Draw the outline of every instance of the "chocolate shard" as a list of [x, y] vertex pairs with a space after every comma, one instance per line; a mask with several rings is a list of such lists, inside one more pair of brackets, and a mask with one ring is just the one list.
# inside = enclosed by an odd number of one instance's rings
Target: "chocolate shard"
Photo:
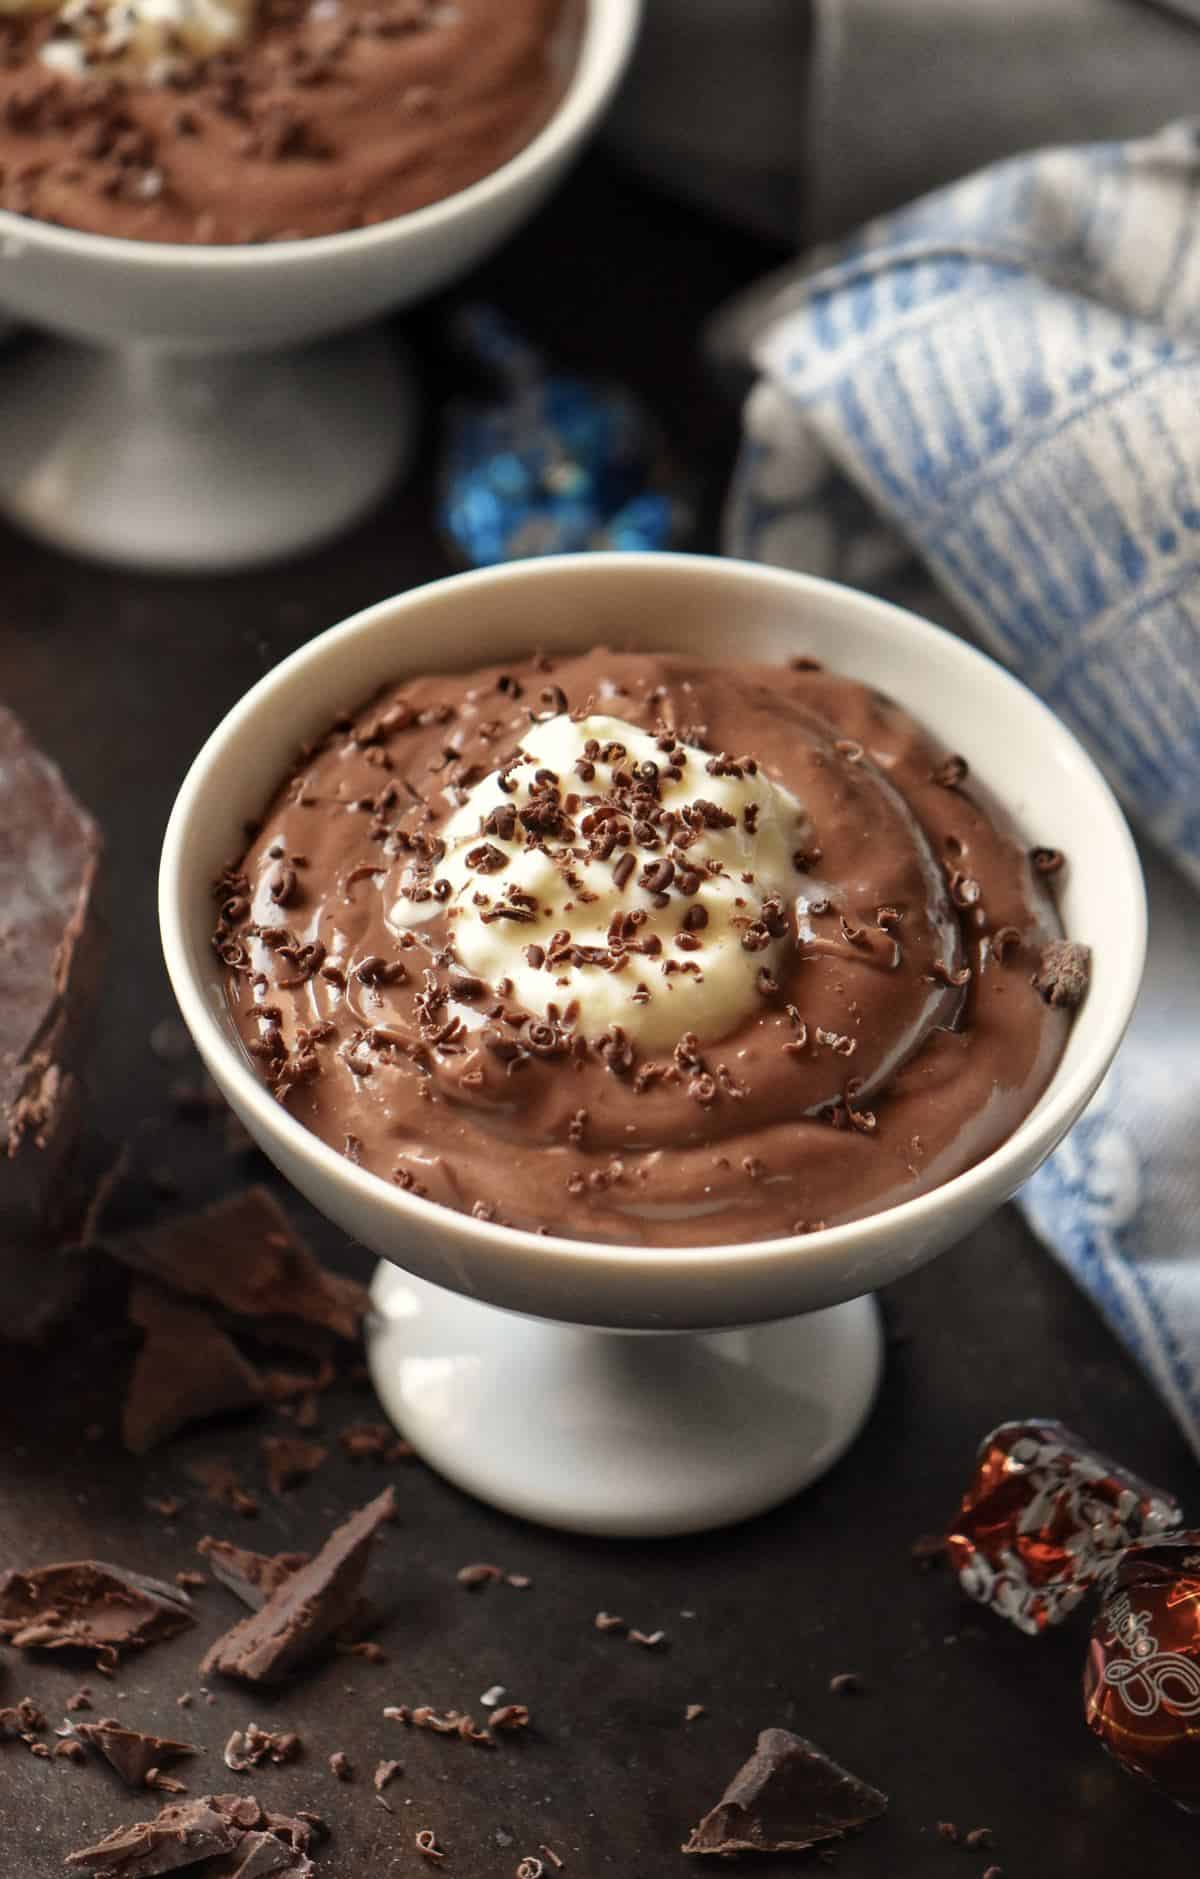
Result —
[[97, 826], [72, 795], [57, 767], [37, 748], [13, 713], [0, 706], [0, 1041], [0, 1340], [38, 1342], [67, 1314], [82, 1289], [84, 1261], [56, 1248], [72, 1237], [79, 1202], [70, 1173], [80, 1131], [81, 1091], [79, 1076], [100, 978], [103, 938], [94, 899], [103, 845]]
[[269, 1875], [288, 1874], [306, 1879], [317, 1872], [313, 1862], [284, 1841], [269, 1833], [254, 1832], [244, 1835], [235, 1854], [206, 1873], [206, 1879], [254, 1879], [269, 1879]]
[[348, 1623], [357, 1605], [374, 1535], [380, 1526], [394, 1515], [394, 1497], [390, 1488], [337, 1528], [309, 1564], [289, 1575], [257, 1612], [242, 1620], [213, 1645], [200, 1666], [205, 1673], [216, 1671], [251, 1682], [273, 1682], [281, 1679]]
[[835, 1763], [810, 1741], [780, 1728], [761, 1731], [754, 1753], [733, 1778], [721, 1800], [693, 1830], [682, 1851], [687, 1854], [728, 1856], [746, 1852], [768, 1853], [801, 1851], [840, 1837], [886, 1811], [887, 1797]]
[[83, 1741], [103, 1754], [130, 1787], [138, 1788], [146, 1785], [146, 1777], [153, 1769], [161, 1769], [197, 1752], [194, 1746], [123, 1727], [112, 1719], [103, 1719], [94, 1723], [75, 1723], [75, 1734]]
[[119, 1828], [94, 1845], [68, 1854], [66, 1865], [110, 1879], [150, 1879], [236, 1850], [244, 1834], [212, 1806], [208, 1798], [181, 1804], [169, 1804], [154, 1819]]
[[232, 1316], [269, 1328], [273, 1321], [292, 1321], [345, 1340], [355, 1340], [367, 1302], [365, 1291], [355, 1282], [324, 1270], [268, 1190], [255, 1185], [202, 1210], [178, 1215], [148, 1228], [107, 1239], [106, 1249], [123, 1264], [179, 1293], [214, 1304]]
[[124, 1444], [132, 1453], [143, 1454], [190, 1422], [260, 1405], [264, 1390], [257, 1371], [205, 1309], [171, 1296], [156, 1285], [139, 1281], [132, 1290], [128, 1312], [133, 1323], [145, 1331], [145, 1339], [135, 1361], [121, 1414]]
[[31, 1229], [53, 1229], [65, 1202], [63, 1172], [77, 1136], [79, 1101], [76, 1066], [98, 984], [100, 933], [93, 903], [102, 847], [99, 829], [69, 791], [59, 770], [34, 744], [15, 715], [0, 706], [0, 946], [5, 964], [0, 984], [0, 1157], [8, 1158], [0, 1173], [0, 1242], [27, 1246]]
[[263, 1554], [241, 1548], [228, 1541], [206, 1536], [197, 1543], [197, 1551], [207, 1559], [215, 1578], [254, 1611], [260, 1610], [270, 1597], [300, 1568], [308, 1564], [310, 1555], [299, 1553]]
[[1089, 946], [1064, 940], [1052, 942], [1042, 949], [1038, 971], [1030, 981], [1046, 1003], [1055, 1007], [1076, 1008], [1084, 1001], [1090, 980], [1091, 952]]
[[324, 1825], [313, 1815], [282, 1816], [266, 1812], [252, 1796], [218, 1795], [164, 1807], [153, 1820], [117, 1829], [98, 1844], [68, 1855], [67, 1866], [84, 1869], [100, 1879], [146, 1879], [188, 1867], [203, 1866], [204, 1879], [268, 1879], [268, 1875], [286, 1873], [309, 1879], [316, 1870], [307, 1853], [312, 1840], [324, 1836]]
[[138, 1648], [172, 1637], [193, 1623], [190, 1598], [179, 1588], [99, 1561], [57, 1563], [27, 1571], [11, 1571], [0, 1577], [0, 1635], [19, 1648], [70, 1649], [94, 1653], [99, 1669], [113, 1669], [122, 1650]]

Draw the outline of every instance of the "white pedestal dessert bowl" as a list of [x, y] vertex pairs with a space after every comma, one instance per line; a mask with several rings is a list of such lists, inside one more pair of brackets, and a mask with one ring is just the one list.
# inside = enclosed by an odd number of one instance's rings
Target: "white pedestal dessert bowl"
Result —
[[410, 449], [413, 427], [410, 382], [393, 347], [364, 324], [438, 289], [479, 261], [535, 209], [563, 172], [611, 99], [635, 38], [642, 0], [590, 0], [565, 95], [544, 129], [510, 161], [465, 190], [403, 217], [349, 233], [253, 246], [196, 246], [115, 239], [58, 227], [0, 210], [0, 319], [15, 317], [58, 337], [0, 356], [0, 510], [58, 547], [131, 566], [186, 571], [246, 566], [312, 547], [346, 527], [382, 493]]
[[[735, 562], [666, 555], [593, 555], [514, 564], [437, 583], [375, 606], [308, 644], [257, 684], [214, 732], [183, 783], [166, 835], [160, 873], [160, 916], [166, 960], [182, 1012], [207, 1067], [263, 1151], [319, 1209], [381, 1256], [369, 1355], [385, 1408], [426, 1459], [459, 1484], [517, 1514], [564, 1527], [607, 1533], [678, 1533], [727, 1522], [771, 1506], [827, 1469], [855, 1437], [872, 1404], [882, 1358], [873, 1289], [915, 1268], [963, 1236], [1032, 1173], [1077, 1118], [1106, 1070], [1134, 1007], [1145, 949], [1145, 904], [1138, 860], [1121, 812], [1094, 765], [1052, 713], [1012, 677], [968, 645], [905, 612], [828, 582]], [[802, 651], [891, 695], [969, 763], [1031, 841], [1064, 847], [1071, 862], [1061, 902], [1067, 934], [1094, 947], [1093, 982], [1048, 1090], [1014, 1135], [980, 1164], [928, 1194], [872, 1217], [801, 1237], [708, 1248], [637, 1248], [519, 1232], [422, 1201], [355, 1166], [289, 1116], [253, 1073], [225, 1009], [221, 969], [211, 946], [213, 877], [244, 845], [243, 822], [260, 814], [302, 742], [326, 729], [332, 708], [420, 670], [467, 669], [538, 647], [569, 653], [604, 644], [781, 662]]]

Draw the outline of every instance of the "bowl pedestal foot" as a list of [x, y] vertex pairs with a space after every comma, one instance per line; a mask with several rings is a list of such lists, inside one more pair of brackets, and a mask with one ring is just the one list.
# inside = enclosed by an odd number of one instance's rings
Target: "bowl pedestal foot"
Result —
[[506, 1511], [552, 1527], [604, 1535], [659, 1536], [694, 1532], [740, 1520], [780, 1503], [828, 1470], [857, 1436], [871, 1408], [883, 1366], [878, 1307], [870, 1296], [764, 1327], [700, 1334], [616, 1333], [523, 1318], [442, 1290], [383, 1261], [374, 1280], [368, 1350], [372, 1378], [385, 1410], [422, 1457], [455, 1484]]
[[300, 553], [341, 532], [380, 497], [410, 454], [414, 424], [409, 374], [386, 335], [366, 329], [293, 350], [273, 353], [180, 353], [142, 342], [107, 350], [49, 338], [17, 345], [0, 366], [0, 512], [56, 547], [90, 558], [144, 570], [175, 572], [225, 571]]

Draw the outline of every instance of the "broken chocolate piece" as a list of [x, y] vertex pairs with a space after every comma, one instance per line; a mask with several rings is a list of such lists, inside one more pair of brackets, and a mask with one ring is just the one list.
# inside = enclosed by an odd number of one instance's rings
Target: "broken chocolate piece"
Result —
[[781, 1728], [761, 1731], [754, 1753], [733, 1778], [720, 1802], [701, 1820], [682, 1849], [683, 1853], [726, 1856], [744, 1852], [798, 1852], [837, 1838], [884, 1813], [887, 1797], [836, 1764], [811, 1742]]
[[236, 1853], [230, 1860], [206, 1871], [205, 1879], [268, 1879], [268, 1875], [289, 1874], [295, 1879], [309, 1879], [317, 1870], [308, 1858], [271, 1833], [251, 1832], [242, 1837]]
[[146, 1332], [131, 1375], [122, 1414], [124, 1444], [132, 1453], [143, 1454], [190, 1422], [231, 1411], [257, 1407], [264, 1393], [258, 1373], [205, 1309], [171, 1296], [153, 1284], [142, 1282], [134, 1285], [129, 1302], [129, 1318]]
[[243, 1832], [214, 1809], [210, 1798], [182, 1804], [167, 1804], [154, 1819], [116, 1829], [97, 1844], [69, 1854], [65, 1864], [111, 1879], [148, 1879], [235, 1850]]
[[179, 1588], [94, 1560], [54, 1564], [25, 1571], [11, 1571], [0, 1577], [0, 1635], [19, 1648], [68, 1649], [95, 1652], [98, 1669], [111, 1670], [118, 1662], [120, 1650], [142, 1647], [175, 1635], [193, 1622], [190, 1599]]
[[211, 1647], [201, 1666], [205, 1672], [217, 1671], [255, 1683], [280, 1680], [348, 1622], [358, 1603], [372, 1541], [379, 1526], [392, 1517], [395, 1501], [390, 1488], [337, 1528], [314, 1558], [283, 1581], [259, 1610], [241, 1621]]
[[178, 1760], [197, 1752], [194, 1746], [123, 1727], [113, 1719], [108, 1718], [92, 1723], [79, 1723], [74, 1726], [77, 1737], [102, 1753], [131, 1788], [147, 1785], [147, 1776], [154, 1770], [160, 1770]]
[[57, 767], [36, 747], [12, 712], [0, 706], [0, 946], [4, 963], [0, 996], [0, 1337], [39, 1337], [74, 1298], [75, 1261], [68, 1267], [48, 1250], [62, 1238], [76, 1200], [67, 1172], [78, 1139], [81, 1101], [78, 1072], [99, 980], [102, 942], [94, 896], [103, 843], [95, 823], [73, 797]]
[[359, 1284], [325, 1270], [295, 1230], [285, 1213], [267, 1190], [256, 1185], [198, 1211], [175, 1216], [150, 1227], [107, 1240], [107, 1249], [121, 1262], [180, 1293], [211, 1302], [235, 1317], [257, 1321], [292, 1320], [347, 1340], [355, 1340], [368, 1298]]
[[287, 1873], [298, 1879], [310, 1879], [316, 1869], [306, 1855], [314, 1838], [323, 1838], [326, 1829], [317, 1816], [303, 1813], [293, 1817], [267, 1813], [252, 1796], [218, 1795], [164, 1807], [153, 1820], [119, 1828], [97, 1844], [68, 1855], [67, 1865], [94, 1873], [98, 1879], [154, 1879], [158, 1875], [203, 1864], [204, 1879], [266, 1879], [270, 1874]]
[[1054, 1007], [1077, 1008], [1086, 995], [1090, 979], [1091, 952], [1089, 947], [1078, 942], [1056, 941], [1045, 946], [1041, 951], [1039, 967], [1031, 982], [1046, 1003]]
[[266, 1436], [261, 1443], [272, 1493], [279, 1494], [308, 1479], [327, 1459], [328, 1450], [325, 1446], [307, 1441], [299, 1437]]
[[240, 1548], [230, 1542], [206, 1536], [197, 1543], [197, 1551], [208, 1559], [215, 1578], [254, 1611], [258, 1611], [293, 1573], [309, 1563], [309, 1555], [301, 1553], [286, 1553], [267, 1555]]

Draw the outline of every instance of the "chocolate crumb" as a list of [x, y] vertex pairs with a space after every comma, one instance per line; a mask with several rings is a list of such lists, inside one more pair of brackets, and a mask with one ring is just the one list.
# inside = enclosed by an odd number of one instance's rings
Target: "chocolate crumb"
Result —
[[1042, 877], [1046, 878], [1059, 874], [1065, 866], [1065, 857], [1061, 850], [1050, 847], [1034, 847], [1030, 852], [1030, 861], [1035, 873]]
[[256, 1496], [243, 1486], [231, 1464], [223, 1459], [218, 1458], [190, 1463], [188, 1471], [205, 1489], [209, 1499], [245, 1517], [255, 1517], [259, 1511], [259, 1503]]
[[956, 789], [966, 780], [968, 773], [968, 764], [961, 755], [953, 754], [948, 756], [931, 772], [931, 779], [936, 785], [951, 790]]
[[365, 1639], [348, 1642], [339, 1642], [338, 1649], [341, 1654], [355, 1657], [374, 1666], [380, 1666], [388, 1662], [388, 1655], [382, 1646], [375, 1641]]
[[357, 1422], [346, 1426], [339, 1433], [338, 1440], [348, 1458], [352, 1461], [383, 1461], [394, 1439], [394, 1433], [390, 1425], [382, 1423]]
[[910, 1551], [913, 1561], [921, 1568], [928, 1569], [942, 1562], [946, 1555], [946, 1542], [943, 1534], [925, 1534], [918, 1537], [912, 1544]]
[[302, 1751], [302, 1737], [295, 1731], [274, 1732], [263, 1729], [251, 1722], [245, 1730], [236, 1730], [230, 1735], [223, 1752], [224, 1763], [232, 1772], [246, 1772], [269, 1759], [274, 1765], [284, 1765], [296, 1759]]
[[271, 1491], [278, 1495], [307, 1480], [327, 1460], [328, 1450], [325, 1446], [307, 1441], [300, 1437], [278, 1436], [265, 1436], [261, 1443]]
[[475, 1563], [460, 1568], [456, 1575], [458, 1583], [470, 1589], [478, 1589], [485, 1585], [501, 1581], [504, 1576], [502, 1569], [494, 1565], [482, 1563]]
[[75, 1763], [85, 1762], [87, 1758], [85, 1749], [77, 1739], [72, 1737], [61, 1740], [56, 1744], [54, 1751], [55, 1757], [69, 1760]]
[[1055, 941], [1042, 948], [1038, 972], [1031, 978], [1031, 983], [1046, 1003], [1052, 1007], [1074, 1009], [1084, 1001], [1090, 980], [1091, 956], [1090, 948], [1077, 942]]

